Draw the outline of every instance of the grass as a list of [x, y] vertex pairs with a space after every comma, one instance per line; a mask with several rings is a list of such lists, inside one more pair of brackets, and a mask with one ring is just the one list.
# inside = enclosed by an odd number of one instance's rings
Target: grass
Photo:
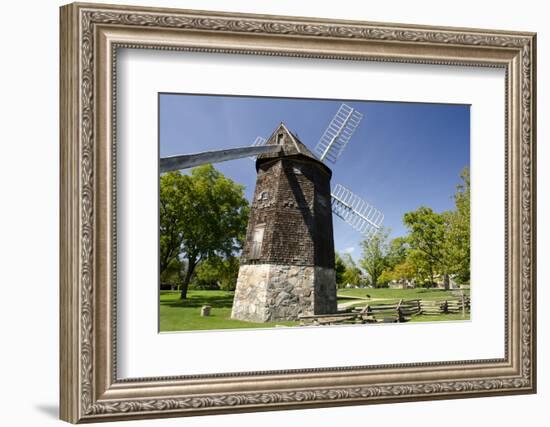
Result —
[[[384, 299], [387, 303], [395, 302], [401, 299], [409, 300], [411, 299], [434, 300], [456, 299], [458, 296], [457, 291], [450, 290], [417, 288], [411, 289], [401, 289], [379, 288], [375, 289], [363, 288], [339, 289], [337, 293], [339, 298], [338, 302], [340, 303], [351, 302], [349, 298], [364, 298], [368, 295], [373, 299]], [[464, 289], [465, 295], [469, 295], [469, 289]]]
[[[417, 299], [434, 301], [459, 298], [457, 291], [450, 290], [417, 288], [411, 289], [398, 289], [382, 288], [374, 289], [362, 288], [354, 289], [338, 289], [338, 304], [346, 304], [346, 308], [357, 307], [362, 307], [367, 304], [371, 305], [388, 304], [396, 303], [401, 299], [406, 300]], [[461, 313], [447, 313], [449, 314], [427, 315], [423, 315], [413, 316], [409, 322], [428, 322], [443, 321], [466, 320], [470, 320], [470, 313], [466, 313], [466, 317], [464, 319]], [[464, 290], [465, 295], [469, 296], [469, 289]], [[355, 297], [360, 299], [351, 299]], [[369, 294], [370, 298], [366, 297]]]
[[[178, 291], [161, 291], [160, 296], [160, 332], [195, 330], [232, 329], [253, 328], [266, 328], [278, 326], [295, 326], [300, 322], [278, 322], [256, 323], [230, 319], [233, 300], [233, 292], [228, 291], [198, 290], [189, 290], [187, 299], [182, 301]], [[210, 317], [200, 317], [201, 307], [206, 304], [212, 305]]]
[[[177, 331], [264, 328], [280, 326], [297, 326], [300, 322], [294, 321], [257, 323], [230, 319], [234, 292], [217, 290], [189, 290], [187, 299], [182, 301], [178, 291], [160, 291], [160, 332], [166, 332]], [[385, 288], [375, 289], [338, 289], [338, 304], [345, 303], [355, 306], [363, 306], [367, 304], [380, 304], [396, 302], [400, 299], [444, 300], [457, 297], [453, 292], [437, 289], [389, 289]], [[419, 315], [412, 318], [411, 322], [463, 320], [462, 314], [442, 314], [434, 316]], [[207, 317], [200, 317], [201, 307], [207, 304], [211, 305], [211, 314]], [[365, 298], [367, 294], [372, 298], [372, 302]], [[470, 290], [465, 290], [467, 296]], [[469, 312], [466, 318], [469, 319]], [[339, 298], [343, 296], [347, 298]]]

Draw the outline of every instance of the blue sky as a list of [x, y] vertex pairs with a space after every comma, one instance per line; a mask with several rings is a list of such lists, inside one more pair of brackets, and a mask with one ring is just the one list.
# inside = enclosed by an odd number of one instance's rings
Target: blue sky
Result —
[[[383, 225], [391, 229], [391, 238], [407, 234], [402, 219], [404, 214], [423, 205], [440, 212], [454, 207], [452, 196], [458, 183], [461, 170], [470, 163], [470, 107], [466, 105], [407, 103], [390, 102], [193, 95], [184, 94], [160, 94], [160, 157], [250, 145], [259, 135], [268, 138], [281, 121], [312, 150], [343, 101], [364, 114], [363, 120], [337, 163], [327, 165], [333, 170], [332, 185], [341, 183], [383, 212], [385, 216]], [[253, 161], [245, 158], [215, 165], [222, 173], [246, 187], [246, 196], [251, 201], [256, 175]], [[361, 256], [361, 235], [335, 215], [334, 220], [335, 249], [341, 253], [348, 252], [356, 259]]]

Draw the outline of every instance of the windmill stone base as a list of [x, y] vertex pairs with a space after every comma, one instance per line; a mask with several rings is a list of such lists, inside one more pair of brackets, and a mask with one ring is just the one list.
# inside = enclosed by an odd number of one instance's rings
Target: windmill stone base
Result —
[[267, 322], [297, 320], [299, 315], [328, 314], [337, 312], [337, 306], [335, 280], [335, 269], [313, 266], [257, 264], [253, 265], [244, 265], [240, 267], [231, 318], [255, 322]]

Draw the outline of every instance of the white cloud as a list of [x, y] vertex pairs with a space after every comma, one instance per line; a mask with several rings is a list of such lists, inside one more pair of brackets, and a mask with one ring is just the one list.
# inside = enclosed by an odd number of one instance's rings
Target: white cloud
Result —
[[355, 247], [348, 247], [343, 250], [344, 253], [348, 253], [350, 254], [355, 251]]

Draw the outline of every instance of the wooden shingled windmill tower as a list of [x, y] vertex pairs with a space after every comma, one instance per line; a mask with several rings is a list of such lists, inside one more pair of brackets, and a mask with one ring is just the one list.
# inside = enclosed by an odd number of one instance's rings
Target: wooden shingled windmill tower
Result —
[[281, 151], [259, 155], [256, 161], [257, 178], [233, 304], [232, 318], [260, 322], [296, 319], [302, 314], [322, 314], [337, 312], [334, 260], [334, 250], [330, 187], [331, 170], [322, 162], [294, 135], [281, 123], [268, 140], [266, 145], [278, 145]]
[[212, 163], [256, 155], [256, 183], [232, 310], [232, 318], [257, 322], [296, 320], [301, 315], [337, 313], [337, 307], [332, 212], [344, 220], [367, 238], [377, 232], [383, 220], [383, 214], [339, 183], [331, 189], [332, 171], [324, 162], [336, 162], [362, 119], [362, 114], [346, 104], [342, 104], [312, 153], [282, 122], [268, 139], [258, 137], [251, 147], [247, 147], [163, 158], [160, 163], [161, 172], [186, 168], [205, 163]]

